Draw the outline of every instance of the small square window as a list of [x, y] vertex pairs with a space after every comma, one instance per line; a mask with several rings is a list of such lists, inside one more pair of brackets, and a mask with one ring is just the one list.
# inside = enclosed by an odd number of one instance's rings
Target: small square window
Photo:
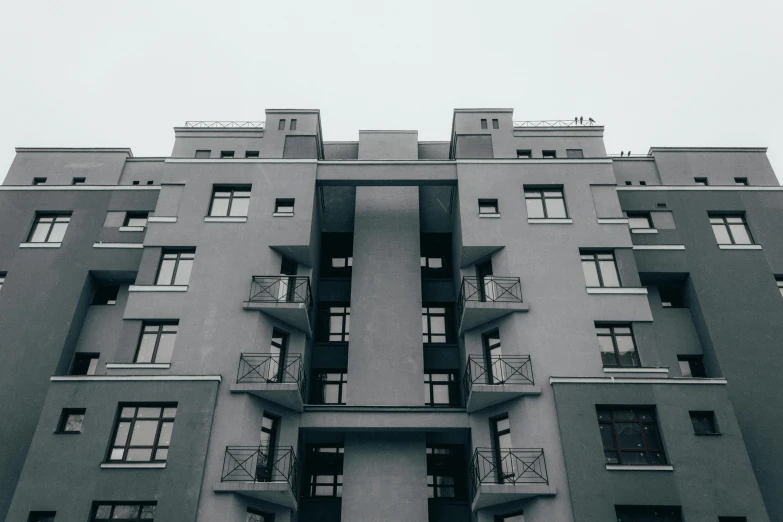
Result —
[[123, 222], [123, 226], [128, 227], [146, 227], [149, 214], [148, 212], [126, 212], [125, 218]]
[[486, 129], [488, 128], [487, 123], [487, 119], [481, 119], [481, 129]]
[[69, 375], [94, 375], [97, 369], [99, 358], [99, 353], [78, 353], [75, 354]]
[[153, 185], [154, 183], [154, 181], [152, 180], [148, 180], [147, 183], [147, 185]]
[[703, 356], [699, 355], [678, 355], [678, 361], [682, 377], [691, 378], [706, 378], [707, 376], [703, 360]]
[[642, 186], [646, 186], [646, 181], [641, 181], [638, 183]]
[[708, 184], [708, 179], [705, 177], [698, 177], [694, 178], [695, 185], [700, 185], [707, 186]]
[[542, 157], [546, 159], [551, 159], [556, 158], [556, 151], [554, 150], [543, 150], [542, 153]]
[[137, 180], [136, 180], [132, 182], [132, 185], [138, 185], [141, 183]]
[[750, 183], [748, 183], [748, 178], [746, 177], [735, 177], [734, 179], [735, 185], [742, 186], [746, 186]]
[[278, 130], [285, 130], [285, 119], [280, 119], [278, 123]]
[[653, 229], [650, 213], [648, 212], [627, 212], [626, 215], [628, 219], [629, 227], [631, 230], [646, 229]]
[[583, 149], [566, 149], [566, 156], [567, 158], [578, 159], [583, 159], [584, 157]]
[[195, 158], [200, 159], [207, 159], [211, 156], [211, 151], [209, 150], [196, 150], [195, 154]]
[[84, 177], [74, 177], [72, 180], [72, 185], [78, 185], [85, 184], [86, 180], [86, 178]]
[[246, 151], [245, 154], [245, 158], [252, 158], [256, 159], [259, 158], [259, 151]]
[[35, 177], [34, 176], [32, 185], [42, 185], [46, 183], [47, 179], [46, 177]]
[[296, 130], [297, 128], [297, 119], [292, 119], [291, 118], [289, 130]]
[[117, 298], [120, 286], [113, 284], [99, 284], [95, 290], [91, 304], [94, 305], [115, 305]]
[[479, 214], [499, 214], [498, 199], [478, 199], [479, 209]]
[[28, 522], [55, 522], [55, 518], [56, 512], [52, 511], [48, 511], [44, 512], [40, 511], [34, 511], [29, 513]]
[[285, 199], [277, 198], [275, 204], [275, 213], [293, 214], [294, 208], [295, 199]]
[[689, 411], [689, 412], [695, 435], [718, 435], [719, 433], [716, 421], [714, 411]]
[[658, 288], [662, 307], [667, 308], [687, 308], [684, 296], [684, 288], [682, 283], [667, 283], [659, 285]]
[[531, 159], [532, 157], [532, 151], [529, 149], [518, 149], [517, 152], [517, 158], [520, 159]]
[[632, 183], [631, 181], [625, 181], [625, 184], [629, 186], [633, 184]]
[[492, 125], [493, 129], [499, 129], [499, 120], [497, 119], [492, 119]]
[[223, 159], [234, 158], [234, 151], [221, 151], [220, 158]]
[[81, 433], [86, 410], [82, 408], [83, 409], [63, 409], [58, 424], [57, 433]]

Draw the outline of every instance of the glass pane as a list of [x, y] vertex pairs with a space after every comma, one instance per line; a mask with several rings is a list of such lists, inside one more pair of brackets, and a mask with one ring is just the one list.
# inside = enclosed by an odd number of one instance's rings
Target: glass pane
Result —
[[178, 264], [176, 275], [173, 285], [188, 285], [190, 275], [192, 270], [193, 260], [180, 260]]
[[175, 407], [171, 407], [169, 408], [164, 408], [163, 413], [163, 417], [169, 418], [173, 418], [176, 416], [177, 408]]
[[728, 226], [734, 239], [734, 244], [751, 244], [752, 242], [746, 228], [743, 224], [732, 224]]
[[612, 412], [614, 420], [637, 420], [636, 412], [630, 409], [616, 409]]
[[339, 397], [339, 384], [323, 384], [323, 400], [325, 404], [336, 404], [340, 402]]
[[433, 403], [438, 404], [449, 404], [449, 385], [433, 385]]
[[619, 464], [619, 460], [616, 451], [605, 451], [604, 453], [605, 455], [606, 463], [609, 464]]
[[429, 267], [435, 269], [437, 269], [442, 268], [443, 264], [442, 263], [442, 259], [440, 258], [429, 258]]
[[133, 519], [138, 517], [140, 506], [136, 505], [116, 505], [114, 508], [114, 513], [112, 518], [117, 519]]
[[614, 261], [599, 261], [599, 265], [603, 282], [603, 287], [619, 287], [620, 285], [619, 279], [616, 267]]
[[628, 219], [629, 223], [629, 227], [632, 229], [646, 229], [650, 228], [649, 218], [645, 217], [630, 217], [629, 215]]
[[621, 455], [622, 455], [622, 465], [644, 465], [648, 464], [647, 455], [643, 452], [629, 452], [623, 451]]
[[135, 362], [140, 363], [151, 363], [157, 335], [155, 334], [149, 334], [145, 333], [142, 336]]
[[67, 417], [66, 423], [64, 427], [64, 431], [75, 431], [79, 432], [81, 431], [84, 419], [84, 414], [72, 414]]
[[126, 443], [130, 427], [131, 422], [121, 422], [118, 427], [114, 442], [114, 446], [124, 446]]
[[629, 336], [618, 336], [616, 339], [620, 364], [622, 366], [639, 366], [639, 360], [634, 346], [633, 339]]
[[601, 353], [602, 362], [604, 366], [614, 366], [618, 365], [611, 337], [607, 336], [598, 336], [598, 342]]
[[58, 223], [60, 222], [54, 224], [50, 233], [49, 237], [48, 242], [62, 242], [64, 236], [69, 223]]
[[528, 218], [545, 218], [543, 204], [542, 200], [538, 199], [526, 199], [527, 211]]
[[655, 465], [662, 465], [666, 464], [666, 459], [664, 453], [661, 451], [654, 452], [650, 453], [649, 452], [650, 464]]
[[231, 216], [247, 216], [249, 206], [250, 198], [234, 198], [231, 206], [230, 213]]
[[126, 461], [142, 461], [147, 462], [151, 461], [152, 452], [152, 448], [136, 448], [134, 449], [129, 449], [127, 453]]
[[110, 456], [109, 460], [122, 460], [124, 452], [124, 448], [117, 448], [112, 450]]
[[46, 241], [46, 236], [49, 230], [50, 224], [40, 222], [36, 224], [30, 239], [29, 242], [35, 242], [33, 243], [42, 242]]
[[425, 391], [425, 404], [430, 404], [432, 403], [429, 383], [425, 383], [424, 387]]
[[688, 361], [679, 360], [679, 366], [681, 373], [682, 377], [692, 377], [690, 365]]
[[428, 334], [428, 316], [424, 315], [422, 315], [422, 330], [424, 334]]
[[563, 199], [546, 199], [547, 217], [550, 218], [567, 218], [566, 211], [564, 201]]
[[169, 446], [170, 444], [173, 427], [173, 422], [163, 422], [162, 425], [159, 438], [158, 445], [161, 446]]
[[330, 316], [330, 326], [329, 331], [332, 333], [341, 333], [343, 326], [343, 316], [337, 315], [338, 316], [332, 315], [334, 316]]
[[481, 205], [483, 206], [479, 206], [479, 210], [480, 214], [495, 213], [496, 213], [496, 208], [495, 206], [485, 205]]
[[176, 338], [176, 334], [172, 333], [169, 333], [161, 335], [155, 360], [156, 363], [168, 363], [170, 362]]
[[616, 447], [614, 439], [614, 435], [612, 431], [612, 426], [609, 424], [600, 424], [599, 426], [603, 447], [605, 451], [614, 451]]
[[[651, 450], [660, 450], [662, 447], [660, 439], [657, 428], [654, 424], [644, 425], [644, 430], [645, 440], [647, 443], [647, 448]], [[712, 432], [711, 428], [709, 432]]]
[[591, 260], [589, 261], [582, 261], [582, 267], [584, 274], [587, 287], [599, 287], [600, 283], [595, 263]]
[[98, 518], [107, 518], [110, 516], [111, 512], [111, 506], [109, 505], [98, 505], [95, 512], [95, 517]]
[[444, 335], [431, 335], [430, 338], [430, 342], [433, 343], [446, 343], [447, 341], [446, 336]]
[[437, 334], [445, 334], [446, 330], [445, 321], [445, 317], [439, 316], [430, 316], [430, 329], [431, 327], [430, 333]]
[[633, 422], [615, 422], [615, 428], [617, 432], [617, 438], [618, 444], [621, 449], [643, 449], [644, 445], [640, 424]]
[[496, 430], [497, 432], [501, 432], [506, 431], [510, 429], [510, 426], [508, 418], [504, 418], [502, 419], [498, 419], [496, 422]]
[[511, 442], [511, 438], [510, 433], [506, 433], [504, 434], [499, 436], [498, 439], [498, 445], [499, 449], [509, 449], [512, 447]]
[[346, 266], [344, 258], [333, 258], [332, 261], [332, 267], [335, 268], [343, 268]]
[[159, 418], [161, 414], [161, 408], [157, 407], [140, 407], [138, 410], [137, 417], [144, 418]]
[[170, 285], [176, 262], [173, 260], [166, 259], [164, 258], [161, 262], [160, 268], [157, 280], [155, 285]]
[[134, 416], [136, 411], [136, 407], [123, 407], [121, 411], [121, 417], [124, 418], [129, 418]]
[[147, 421], [136, 421], [133, 430], [131, 437], [131, 446], [149, 446], [153, 445], [158, 426], [158, 422], [153, 420]]
[[216, 192], [216, 196], [213, 200], [210, 216], [223, 217], [227, 215], [229, 203], [229, 198], [218, 198]]
[[154, 519], [155, 511], [155, 507], [157, 507], [153, 505], [149, 505], [147, 506], [143, 506], [141, 511], [141, 515], [140, 518], [143, 519]]
[[731, 240], [728, 233], [727, 228], [723, 225], [719, 225], [713, 224], [712, 227], [715, 236], [718, 244], [731, 244]]
[[166, 448], [161, 448], [163, 449], [157, 449], [155, 455], [155, 460], [164, 461], [162, 460], [167, 460], [168, 451], [170, 451]]

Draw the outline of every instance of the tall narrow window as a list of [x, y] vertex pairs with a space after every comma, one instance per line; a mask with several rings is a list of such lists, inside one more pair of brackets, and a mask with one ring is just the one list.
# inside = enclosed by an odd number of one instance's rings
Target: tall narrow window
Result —
[[71, 213], [38, 213], [33, 227], [28, 238], [28, 242], [33, 243], [61, 243], [71, 218]]
[[195, 256], [195, 250], [168, 251], [164, 249], [155, 285], [164, 286], [188, 285]]
[[307, 495], [311, 497], [342, 497], [344, 449], [342, 445], [310, 445], [308, 448], [306, 469], [307, 481]]
[[91, 522], [127, 522], [139, 520], [150, 522], [154, 520], [155, 516], [156, 506], [156, 502], [94, 502]]
[[493, 448], [495, 455], [495, 465], [498, 483], [503, 483], [508, 480], [513, 480], [514, 476], [513, 467], [513, 459], [511, 455], [512, 446], [510, 424], [508, 416], [509, 415], [505, 414], [497, 418], [491, 419], [491, 424], [493, 440]]
[[135, 404], [120, 405], [120, 411], [113, 436], [108, 459], [111, 462], [119, 461], [134, 462], [164, 462], [167, 458], [177, 409], [175, 404], [161, 405]]
[[464, 478], [462, 453], [463, 449], [458, 445], [428, 445], [426, 449], [427, 458], [428, 498], [456, 498], [464, 496]]
[[263, 482], [267, 482], [272, 479], [276, 457], [275, 452], [277, 445], [277, 439], [279, 431], [280, 418], [265, 412], [262, 418], [261, 435], [260, 437], [258, 458], [256, 470], [256, 480]]
[[297, 119], [291, 119], [290, 122], [290, 130], [297, 130]]
[[481, 119], [480, 121], [481, 125], [481, 129], [486, 129], [488, 128], [487, 123], [487, 119]]
[[286, 120], [284, 119], [279, 119], [278, 126], [278, 130], [285, 130], [285, 124]]
[[580, 255], [583, 271], [587, 287], [620, 287], [621, 285], [613, 251], [581, 251]]
[[722, 245], [726, 244], [743, 245], [753, 244], [753, 240], [744, 215], [738, 214], [710, 214], [710, 222], [718, 244]]
[[288, 340], [288, 334], [275, 328], [273, 330], [272, 339], [270, 345], [270, 350], [269, 363], [266, 372], [266, 377], [268, 382], [283, 382], [284, 378], [284, 374], [286, 367], [286, 359]]
[[564, 198], [563, 188], [525, 188], [525, 196], [528, 218], [568, 218]]
[[321, 328], [319, 328], [320, 336], [322, 341], [337, 342], [349, 342], [350, 316], [350, 306], [346, 306], [336, 303], [332, 303], [324, 306], [321, 310]]
[[637, 367], [641, 366], [637, 352], [632, 330], [630, 325], [596, 325], [597, 334], [603, 365], [605, 367]]
[[[778, 275], [780, 276], [776, 276], [776, 284], [781, 295], [783, 298], [783, 276]], [[2, 275], [4, 279], [4, 272]]]
[[69, 374], [70, 375], [94, 375], [97, 370], [99, 358], [99, 353], [78, 353], [74, 355], [74, 357]]
[[210, 217], [243, 217], [248, 215], [251, 187], [246, 186], [215, 186], [213, 190], [212, 200], [210, 205], [209, 214]]
[[425, 394], [425, 405], [430, 406], [459, 406], [459, 401], [457, 394], [457, 383], [456, 374], [452, 372], [435, 372], [424, 374]]
[[422, 308], [423, 343], [428, 344], [445, 344], [454, 343], [452, 310], [450, 306], [426, 306]]
[[135, 359], [135, 363], [170, 363], [178, 328], [177, 324], [168, 323], [144, 322], [142, 327], [142, 331]]
[[487, 382], [490, 384], [503, 384], [507, 378], [506, 371], [502, 358], [502, 348], [498, 330], [483, 334], [482, 339], [485, 356]]
[[654, 408], [644, 407], [597, 407], [597, 413], [600, 432], [607, 464], [634, 465], [663, 465], [667, 463], [658, 429]]
[[313, 402], [316, 404], [346, 404], [347, 394], [347, 372], [343, 369], [331, 371], [320, 371], [314, 375], [316, 383], [313, 390]]
[[493, 129], [499, 129], [499, 120], [497, 119], [492, 119], [492, 125]]

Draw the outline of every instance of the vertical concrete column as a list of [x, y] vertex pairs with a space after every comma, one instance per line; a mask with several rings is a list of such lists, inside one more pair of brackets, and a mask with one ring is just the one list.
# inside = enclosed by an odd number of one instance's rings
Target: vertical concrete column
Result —
[[418, 201], [418, 187], [358, 187], [356, 193], [351, 300], [351, 325], [348, 364], [348, 385], [347, 404], [381, 406], [420, 405], [424, 404], [421, 311], [420, 234]]
[[426, 463], [426, 441], [424, 433], [346, 433], [344, 443], [343, 490], [341, 522], [398, 521], [423, 522], [428, 520], [427, 476]]

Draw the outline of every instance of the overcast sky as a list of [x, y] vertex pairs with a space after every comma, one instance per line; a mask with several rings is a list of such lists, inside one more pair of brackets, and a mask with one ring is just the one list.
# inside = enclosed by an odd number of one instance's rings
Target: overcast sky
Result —
[[783, 3], [778, 0], [733, 2], [717, 1], [636, 2], [620, 1], [381, 1], [359, 0], [335, 1], [94, 1], [44, 2], [29, 0], [3, 3], [0, 16], [0, 180], [12, 162], [15, 146], [131, 147], [135, 156], [169, 156], [173, 143], [173, 128], [188, 120], [263, 120], [265, 108], [319, 108], [325, 140], [357, 140], [359, 129], [417, 129], [421, 140], [448, 140], [453, 107], [511, 107], [516, 120], [592, 117], [605, 127], [607, 151], [645, 153], [650, 146], [768, 146], [773, 169], [783, 178]]

